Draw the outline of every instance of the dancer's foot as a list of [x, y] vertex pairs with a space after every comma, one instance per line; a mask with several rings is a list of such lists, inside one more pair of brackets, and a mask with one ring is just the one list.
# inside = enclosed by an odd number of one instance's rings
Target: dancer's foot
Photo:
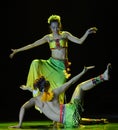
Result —
[[111, 67], [111, 63], [110, 62], [107, 66], [107, 68], [103, 74], [102, 75], [104, 80], [109, 80], [110, 76], [109, 72], [110, 72]]
[[26, 90], [33, 91], [30, 89], [31, 88], [25, 85], [21, 85], [20, 87], [22, 90]]
[[23, 90], [27, 90], [27, 86], [23, 85], [22, 85], [19, 87]]

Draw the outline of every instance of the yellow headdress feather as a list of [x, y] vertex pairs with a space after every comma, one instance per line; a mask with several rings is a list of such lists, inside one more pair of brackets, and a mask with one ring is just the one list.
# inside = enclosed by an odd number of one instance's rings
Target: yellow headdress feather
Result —
[[54, 95], [54, 93], [52, 92], [43, 92], [42, 97], [41, 95], [41, 100], [45, 102], [47, 101], [51, 101], [53, 99]]

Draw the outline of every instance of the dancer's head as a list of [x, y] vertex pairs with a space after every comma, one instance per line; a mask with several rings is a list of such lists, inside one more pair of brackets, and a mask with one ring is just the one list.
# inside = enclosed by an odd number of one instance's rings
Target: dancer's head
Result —
[[48, 23], [52, 32], [55, 33], [59, 32], [61, 30], [62, 26], [61, 21], [61, 17], [58, 15], [51, 15], [48, 19]]
[[34, 84], [34, 88], [38, 88], [40, 92], [47, 92], [50, 86], [49, 80], [48, 82], [44, 77], [45, 76], [41, 76], [41, 77], [35, 80]]

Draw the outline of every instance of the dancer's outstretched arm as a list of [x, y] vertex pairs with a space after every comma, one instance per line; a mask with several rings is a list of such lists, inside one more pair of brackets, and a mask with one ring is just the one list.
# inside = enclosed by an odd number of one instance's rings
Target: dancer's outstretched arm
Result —
[[77, 75], [71, 79], [67, 82], [62, 85], [62, 86], [55, 89], [54, 90], [55, 93], [59, 95], [59, 94], [64, 92], [73, 84], [77, 81], [90, 69], [94, 68], [96, 66], [92, 66], [88, 67], [83, 67], [85, 68], [81, 71], [83, 72], [81, 72]]

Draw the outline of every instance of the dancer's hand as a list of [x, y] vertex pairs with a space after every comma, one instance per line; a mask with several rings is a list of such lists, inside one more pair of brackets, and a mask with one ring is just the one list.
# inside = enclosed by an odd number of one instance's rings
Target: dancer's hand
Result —
[[95, 68], [95, 66], [88, 66], [87, 68], [85, 65], [83, 71], [84, 73], [91, 69]]
[[88, 29], [87, 32], [88, 34], [95, 33], [96, 33], [98, 29], [96, 27], [92, 27]]
[[17, 53], [17, 49], [11, 49], [12, 53], [8, 56], [12, 59], [15, 54]]
[[21, 126], [17, 125], [15, 126], [10, 126], [7, 128], [21, 128]]

